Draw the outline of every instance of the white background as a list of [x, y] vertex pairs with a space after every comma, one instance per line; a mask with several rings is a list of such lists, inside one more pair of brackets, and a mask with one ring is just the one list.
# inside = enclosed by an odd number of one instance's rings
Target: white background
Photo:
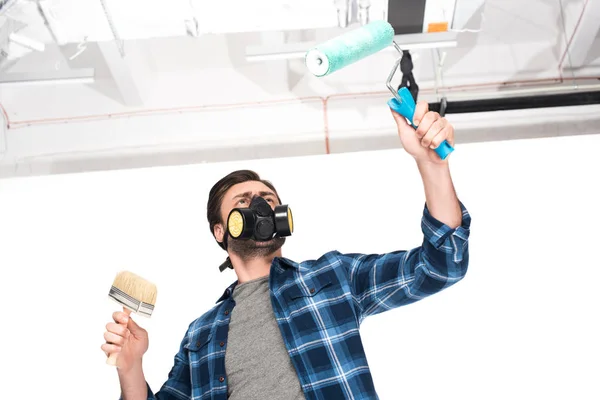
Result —
[[[2, 363], [0, 374], [2, 399], [117, 399], [119, 392], [116, 370], [106, 365], [101, 348], [104, 326], [117, 306], [106, 296], [118, 270], [129, 269], [156, 283], [159, 291], [155, 312], [150, 319], [136, 318], [150, 333], [150, 348], [145, 358], [145, 374], [154, 391], [163, 383], [188, 324], [211, 307], [235, 277], [233, 271], [217, 272], [225, 255], [211, 237], [206, 219], [206, 203], [209, 190], [218, 179], [237, 168], [251, 168], [273, 183], [294, 212], [296, 231], [284, 247], [284, 255], [299, 261], [314, 258], [333, 248], [343, 252], [385, 252], [421, 245], [420, 219], [425, 198], [414, 162], [403, 150], [170, 167], [0, 180], [0, 284]], [[597, 210], [600, 203], [597, 152], [600, 135], [461, 145], [450, 158], [456, 189], [473, 217], [469, 271], [465, 279], [453, 287], [421, 302], [366, 319], [361, 331], [380, 399], [599, 399], [600, 353], [598, 317], [600, 268], [598, 252], [600, 217]]]

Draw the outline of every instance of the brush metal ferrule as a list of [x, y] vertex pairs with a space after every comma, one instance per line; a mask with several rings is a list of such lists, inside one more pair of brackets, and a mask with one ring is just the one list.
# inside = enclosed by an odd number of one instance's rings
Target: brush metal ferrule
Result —
[[139, 301], [117, 288], [112, 285], [109, 293], [109, 297], [121, 305], [138, 314], [146, 317], [150, 317], [154, 309], [153, 305]]

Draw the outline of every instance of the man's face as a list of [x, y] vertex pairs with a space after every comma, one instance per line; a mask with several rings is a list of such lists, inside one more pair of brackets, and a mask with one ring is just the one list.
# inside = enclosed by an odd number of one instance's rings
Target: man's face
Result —
[[[215, 235], [218, 241], [222, 243], [224, 236], [228, 234], [225, 229], [227, 219], [231, 210], [235, 208], [246, 208], [250, 206], [253, 197], [258, 196], [263, 197], [273, 209], [279, 204], [276, 194], [264, 184], [258, 181], [248, 181], [233, 186], [226, 192], [221, 205], [221, 219], [222, 223], [215, 226]], [[263, 242], [250, 239], [235, 239], [230, 236], [227, 239], [228, 250], [239, 255], [243, 259], [250, 258], [254, 258], [267, 256], [279, 250], [285, 242], [285, 238], [277, 238]]]

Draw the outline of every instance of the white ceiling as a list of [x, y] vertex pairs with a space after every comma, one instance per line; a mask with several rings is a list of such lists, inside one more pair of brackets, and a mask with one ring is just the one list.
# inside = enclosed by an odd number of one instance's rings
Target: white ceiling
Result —
[[[48, 30], [35, 1], [19, 0], [0, 21], [0, 48], [11, 51], [16, 60], [0, 63], [0, 79], [19, 75], [50, 78], [93, 69], [94, 83], [57, 85], [0, 85], [0, 102], [12, 122], [71, 119], [81, 116], [205, 107], [222, 104], [267, 102], [288, 99], [320, 98], [370, 93], [386, 96], [385, 80], [397, 56], [394, 52], [382, 52], [324, 78], [309, 75], [301, 59], [251, 62], [245, 58], [248, 46], [281, 46], [289, 43], [322, 41], [346, 31], [337, 27], [337, 13], [334, 0], [271, 0], [224, 2], [201, 0], [174, 0], [168, 3], [146, 0], [104, 0], [120, 36], [126, 38], [122, 43], [125, 56], [119, 54], [119, 42], [115, 42], [100, 0], [53, 0], [39, 1], [53, 31]], [[457, 0], [454, 28], [458, 45], [451, 48], [413, 50], [415, 76], [421, 88], [421, 98], [432, 102], [444, 94], [450, 99], [476, 98], [485, 92], [500, 93], [516, 88], [596, 83], [600, 74], [600, 38], [588, 45], [574, 35], [579, 22], [587, 35], [597, 36], [600, 19], [588, 17], [600, 11], [594, 0]], [[6, 46], [6, 33], [11, 30], [43, 42], [45, 51]], [[585, 53], [583, 66], [570, 68], [571, 55], [583, 49]], [[371, 1], [377, 15], [383, 12], [388, 1]], [[428, 0], [429, 15], [435, 15], [435, 0]], [[198, 21], [197, 38], [189, 33]], [[347, 106], [358, 110], [356, 103]]]
[[[269, 43], [325, 39], [339, 34], [334, 1], [312, 0], [265, 0], [250, 2], [240, 0], [224, 2], [201, 0], [172, 0], [166, 8], [165, 3], [152, 0], [104, 0], [119, 37], [125, 40], [124, 45], [127, 49], [143, 46], [147, 58], [151, 59], [156, 73], [169, 75], [215, 68], [241, 69], [243, 73], [258, 69], [244, 60], [246, 46]], [[467, 77], [481, 81], [510, 73], [516, 77], [523, 72], [526, 78], [532, 75], [546, 76], [556, 72], [561, 51], [575, 25], [586, 0], [487, 0], [481, 9], [471, 9], [484, 1], [457, 0], [458, 14], [470, 18], [454, 28], [482, 29], [479, 33], [465, 32], [460, 34], [457, 48], [444, 50], [446, 54], [442, 72], [446, 79]], [[31, 52], [5, 72], [26, 71], [42, 71], [58, 67], [89, 67], [102, 69], [105, 61], [94, 49], [96, 41], [109, 41], [114, 36], [100, 0], [44, 0], [39, 2], [47, 17], [53, 34], [48, 33], [35, 1], [20, 0], [7, 14], [27, 26], [18, 33], [46, 42], [46, 51], [42, 53]], [[430, 80], [434, 66], [431, 55], [436, 53], [429, 50], [417, 52], [423, 57], [416, 67], [423, 80]], [[200, 38], [187, 36], [185, 24], [195, 17], [198, 22]], [[600, 51], [596, 45], [587, 63], [591, 65], [600, 58]], [[386, 2], [374, 1], [372, 7], [375, 15], [382, 11]], [[78, 53], [80, 48], [86, 48], [75, 61], [65, 60]], [[260, 77], [251, 78], [261, 86]], [[352, 72], [350, 80], [356, 80], [356, 75]], [[62, 45], [59, 49], [52, 37]], [[460, 63], [460, 70], [452, 68]], [[469, 57], [469, 63], [460, 62]], [[84, 38], [91, 43], [84, 45]]]
[[[241, 77], [256, 86], [280, 97], [299, 95], [325, 95], [340, 91], [381, 89], [381, 75], [387, 74], [393, 54], [379, 54], [327, 79], [325, 86], [308, 76], [301, 60], [250, 63], [245, 59], [246, 47], [252, 45], [274, 45], [297, 41], [319, 41], [339, 34], [343, 30], [333, 27], [337, 22], [334, 1], [312, 0], [215, 2], [198, 0], [172, 0], [166, 8], [163, 2], [143, 0], [105, 0], [127, 53], [143, 59], [144, 68], [151, 66], [153, 73], [152, 82], [160, 87], [162, 104], [180, 103], [181, 90], [164, 91], [160, 81], [168, 82], [166, 86], [175, 87], [173, 79], [185, 78], [191, 88], [205, 87], [205, 80], [198, 75], [210, 76], [209, 80], [237, 81]], [[478, 1], [458, 0], [457, 10], [463, 9], [463, 23], [454, 29], [469, 28], [480, 32], [463, 32], [458, 34], [458, 47], [449, 49], [415, 51], [415, 74], [422, 88], [513, 80], [550, 78], [558, 75], [558, 65], [563, 51], [586, 0], [487, 0], [482, 8], [472, 10]], [[107, 44], [113, 35], [99, 0], [52, 0], [40, 1], [41, 8], [46, 11], [53, 34], [46, 29], [35, 2], [20, 0], [7, 14], [28, 25], [18, 33], [47, 42], [45, 52], [30, 51], [3, 72], [39, 72], [78, 68], [95, 68], [100, 82], [92, 85], [105, 95], [110, 91], [103, 77], [110, 78], [106, 57], [98, 50], [97, 39]], [[597, 39], [587, 60], [588, 69], [579, 71], [581, 76], [600, 65], [600, 43]], [[185, 22], [194, 17], [202, 23], [199, 38], [187, 35]], [[127, 63], [133, 76], [139, 60]], [[286, 70], [276, 74], [263, 73], [274, 69]], [[14, 94], [12, 88], [1, 88], [4, 93]], [[53, 35], [61, 43], [69, 43], [58, 46], [53, 40]], [[211, 97], [214, 93], [204, 90], [202, 94]], [[444, 62], [441, 69], [438, 64], [442, 55]], [[27, 93], [27, 88], [13, 89]], [[150, 105], [157, 99], [148, 98]], [[272, 82], [280, 77], [284, 82]], [[435, 83], [436, 67], [439, 73]], [[248, 32], [235, 32], [244, 29]]]

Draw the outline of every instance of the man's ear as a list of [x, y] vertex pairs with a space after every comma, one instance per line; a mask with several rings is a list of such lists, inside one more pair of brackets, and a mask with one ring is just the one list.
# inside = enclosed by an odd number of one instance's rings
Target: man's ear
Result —
[[217, 241], [222, 243], [224, 238], [224, 234], [225, 234], [224, 228], [222, 224], [216, 224], [213, 229], [214, 235]]

